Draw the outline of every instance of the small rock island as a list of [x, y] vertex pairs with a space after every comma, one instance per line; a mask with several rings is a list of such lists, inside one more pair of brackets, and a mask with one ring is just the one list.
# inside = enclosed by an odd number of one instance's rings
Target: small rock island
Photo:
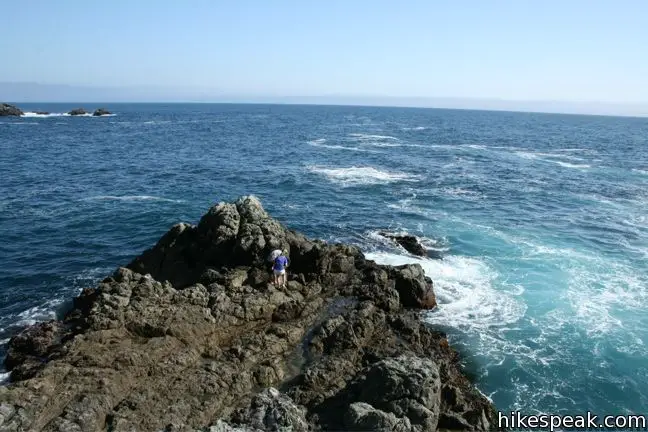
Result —
[[24, 115], [24, 112], [17, 107], [13, 105], [4, 103], [0, 103], [0, 117], [7, 116], [20, 116]]
[[[24, 116], [25, 112], [16, 106], [11, 104], [4, 103], [0, 103], [0, 117], [10, 117], [8, 116], [17, 117]], [[66, 113], [71, 116], [86, 116], [90, 113], [83, 108], [75, 108]], [[97, 108], [92, 114], [92, 116], [97, 117], [111, 115], [112, 113], [104, 108]], [[49, 115], [51, 112], [41, 111], [37, 111], [32, 114], [43, 115]]]

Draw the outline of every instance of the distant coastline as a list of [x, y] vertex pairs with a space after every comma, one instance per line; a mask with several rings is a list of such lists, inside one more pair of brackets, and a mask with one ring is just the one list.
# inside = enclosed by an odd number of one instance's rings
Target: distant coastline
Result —
[[[39, 110], [43, 106], [62, 106], [64, 111], [77, 106], [101, 106], [140, 105], [233, 105], [266, 106], [303, 106], [326, 107], [349, 107], [385, 109], [396, 108], [418, 110], [429, 110], [477, 112], [492, 112], [516, 114], [563, 115], [572, 116], [582, 116], [636, 119], [648, 119], [648, 112], [641, 114], [602, 113], [564, 112], [554, 111], [501, 109], [493, 108], [481, 108], [430, 106], [420, 106], [377, 104], [327, 103], [288, 101], [269, 101], [261, 100], [239, 101], [235, 100], [219, 101], [194, 101], [190, 100], [162, 101], [94, 101], [73, 100], [75, 101], [53, 101], [7, 102], [13, 105], [27, 107]], [[65, 115], [68, 113], [63, 111], [60, 115]]]
[[595, 115], [633, 117], [648, 117], [648, 102], [627, 103], [588, 101], [529, 101], [479, 98], [426, 97], [407, 97], [368, 95], [345, 95], [339, 94], [304, 96], [265, 95], [246, 93], [225, 92], [217, 89], [189, 87], [91, 87], [50, 84], [0, 82], [0, 100], [18, 104], [34, 103], [105, 104], [128, 103], [220, 103], [243, 104], [276, 104], [379, 107], [455, 109], [463, 110], [522, 112], [560, 114]]

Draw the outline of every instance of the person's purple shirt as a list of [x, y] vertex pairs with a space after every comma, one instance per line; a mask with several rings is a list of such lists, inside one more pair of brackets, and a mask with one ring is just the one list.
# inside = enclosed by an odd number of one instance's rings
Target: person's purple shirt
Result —
[[274, 259], [274, 263], [273, 270], [279, 271], [284, 270], [284, 268], [288, 265], [288, 261], [286, 257], [282, 255]]

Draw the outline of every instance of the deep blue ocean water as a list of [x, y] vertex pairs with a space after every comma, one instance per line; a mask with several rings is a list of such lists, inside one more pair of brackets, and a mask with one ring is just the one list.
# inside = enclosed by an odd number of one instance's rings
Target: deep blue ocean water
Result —
[[[434, 281], [440, 306], [425, 319], [448, 332], [481, 390], [503, 411], [518, 409], [526, 413], [648, 413], [648, 119], [428, 109], [305, 106], [124, 104], [106, 106], [117, 114], [111, 117], [30, 116], [18, 119], [0, 118], [0, 339], [5, 346], [9, 337], [27, 324], [52, 317], [84, 286], [90, 286], [156, 242], [169, 227], [180, 220], [194, 223], [214, 203], [247, 194], [258, 195], [270, 213], [289, 226], [316, 238], [357, 243], [371, 258], [383, 263], [420, 262]], [[443, 260], [418, 259], [379, 239], [378, 230], [411, 232], [445, 255]], [[26, 110], [64, 112], [77, 106], [61, 104], [22, 105]]]

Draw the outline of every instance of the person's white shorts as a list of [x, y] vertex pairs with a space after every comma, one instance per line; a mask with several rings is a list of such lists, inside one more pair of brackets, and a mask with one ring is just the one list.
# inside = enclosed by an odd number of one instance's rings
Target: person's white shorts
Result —
[[273, 270], [273, 273], [276, 275], [281, 275], [285, 274], [285, 269], [281, 269], [283, 270]]

